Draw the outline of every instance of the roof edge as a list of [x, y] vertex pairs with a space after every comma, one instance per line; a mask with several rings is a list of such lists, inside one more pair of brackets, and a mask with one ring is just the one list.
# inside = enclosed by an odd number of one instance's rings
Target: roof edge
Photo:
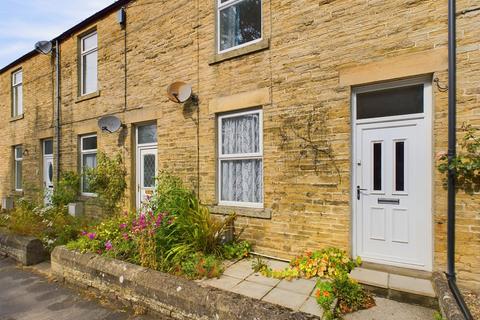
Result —
[[[64, 32], [50, 41], [54, 42], [57, 41], [61, 42], [76, 32], [90, 24], [100, 19], [109, 14], [113, 11], [121, 7], [134, 0], [117, 0], [115, 2], [85, 19]], [[8, 64], [0, 69], [0, 74], [2, 74], [9, 69], [29, 59], [38, 54], [38, 52], [34, 49]]]

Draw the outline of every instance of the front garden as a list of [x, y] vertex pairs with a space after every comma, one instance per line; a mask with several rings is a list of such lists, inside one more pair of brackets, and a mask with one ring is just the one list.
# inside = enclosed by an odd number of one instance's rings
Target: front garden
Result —
[[[241, 232], [234, 232], [235, 214], [222, 217], [214, 216], [183, 183], [181, 179], [166, 172], [159, 172], [155, 191], [146, 200], [138, 211], [125, 211], [121, 208], [126, 186], [124, 169], [121, 156], [110, 157], [100, 153], [97, 168], [87, 171], [89, 185], [98, 196], [96, 200], [106, 213], [104, 219], [95, 219], [72, 217], [67, 212], [67, 204], [77, 200], [79, 179], [74, 173], [66, 173], [56, 186], [51, 205], [46, 207], [24, 199], [17, 200], [15, 209], [0, 216], [0, 225], [17, 234], [39, 237], [50, 252], [56, 246], [66, 244], [67, 249], [83, 253], [92, 253], [191, 279], [213, 278], [218, 277], [223, 273], [226, 260], [236, 260], [248, 256], [251, 251], [250, 242], [239, 240]], [[374, 300], [361, 286], [349, 277], [350, 271], [361, 263], [350, 259], [344, 251], [333, 248], [327, 248], [319, 251], [309, 252], [292, 260], [289, 267], [283, 270], [272, 270], [259, 259], [253, 266], [254, 270], [266, 276], [284, 279], [307, 278], [318, 277], [316, 296], [317, 303], [324, 311], [324, 319], [336, 319], [347, 313], [373, 306]]]

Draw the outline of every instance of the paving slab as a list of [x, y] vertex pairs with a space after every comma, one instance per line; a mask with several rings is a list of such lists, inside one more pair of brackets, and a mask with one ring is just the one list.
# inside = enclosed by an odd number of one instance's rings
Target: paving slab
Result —
[[249, 281], [266, 285], [271, 286], [275, 286], [282, 280], [278, 279], [269, 277], [267, 277], [259, 273], [255, 273], [246, 278], [247, 281]]
[[203, 283], [216, 288], [225, 290], [230, 291], [239, 283], [243, 280], [241, 279], [223, 275], [222, 277], [218, 278], [210, 279], [203, 281]]
[[273, 288], [274, 287], [261, 284], [248, 281], [242, 281], [242, 282], [235, 286], [231, 291], [240, 294], [256, 299], [260, 299], [264, 297], [267, 293], [273, 289]]
[[300, 308], [300, 311], [311, 314], [315, 315], [321, 318], [323, 315], [323, 311], [321, 307], [318, 304], [315, 298], [313, 297], [308, 297], [308, 298]]
[[395, 301], [383, 298], [375, 297], [376, 306], [370, 309], [357, 311], [357, 312], [345, 315], [345, 320], [420, 320], [427, 320], [434, 319], [435, 310], [419, 306], [397, 302]]
[[429, 280], [399, 275], [391, 274], [389, 276], [389, 288], [394, 290], [416, 294], [431, 297], [436, 297], [431, 281]]
[[384, 288], [388, 288], [388, 284], [389, 278], [388, 280], [389, 273], [370, 269], [366, 269], [359, 267], [351, 271], [350, 275], [359, 282], [365, 284], [379, 287]]
[[224, 275], [225, 275], [243, 280], [249, 276], [254, 273], [251, 266], [251, 261], [246, 259], [238, 262], [234, 264], [228, 268], [224, 271]]
[[269, 292], [262, 300], [268, 302], [284, 306], [291, 309], [298, 310], [305, 302], [308, 298], [308, 294], [301, 294], [293, 292], [278, 288], [275, 288]]
[[290, 281], [284, 279], [278, 283], [277, 288], [279, 288], [288, 291], [305, 295], [310, 295], [315, 287], [316, 281], [311, 279], [307, 280], [308, 279], [295, 279]]
[[274, 270], [283, 270], [290, 265], [289, 264], [289, 263], [283, 261], [273, 260], [267, 260], [267, 264]]

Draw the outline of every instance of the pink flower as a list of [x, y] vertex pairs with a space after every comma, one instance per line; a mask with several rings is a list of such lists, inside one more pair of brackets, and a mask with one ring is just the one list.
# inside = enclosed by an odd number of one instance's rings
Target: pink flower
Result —
[[120, 226], [120, 229], [125, 229], [127, 227], [126, 223], [121, 223], [123, 224], [120, 224], [119, 228]]
[[126, 240], [130, 239], [129, 238], [128, 234], [127, 233], [123, 233], [122, 237]]
[[103, 253], [102, 250], [98, 249], [100, 250], [97, 250], [97, 254], [101, 255]]
[[105, 249], [106, 251], [110, 251], [113, 247], [111, 242], [109, 239], [105, 244]]
[[82, 236], [86, 236], [87, 234], [87, 232], [86, 231], [82, 231], [81, 234]]
[[94, 233], [88, 233], [88, 235], [87, 235], [90, 240], [94, 240], [96, 236], [96, 234]]

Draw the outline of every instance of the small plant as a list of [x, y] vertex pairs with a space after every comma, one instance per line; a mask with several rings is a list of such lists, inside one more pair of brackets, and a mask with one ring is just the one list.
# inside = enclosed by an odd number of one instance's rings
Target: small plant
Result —
[[266, 264], [265, 260], [260, 257], [256, 257], [256, 259], [252, 261], [252, 270], [253, 268], [254, 272], [258, 272], [262, 273], [269, 268], [267, 262]]
[[433, 318], [435, 319], [433, 320], [445, 320], [445, 319], [442, 314], [438, 311], [437, 310], [434, 314]]
[[336, 299], [333, 286], [331, 282], [323, 281], [319, 280], [317, 284], [315, 294], [316, 300], [319, 305], [323, 310], [323, 319], [328, 320], [334, 319], [334, 311], [333, 313], [334, 308], [333, 304]]
[[242, 241], [238, 242], [233, 241], [223, 245], [223, 254], [222, 254], [224, 258], [229, 260], [234, 259], [238, 259], [246, 257], [248, 257], [252, 249], [250, 243], [246, 241]]
[[111, 158], [102, 152], [99, 152], [97, 156], [97, 167], [86, 170], [86, 176], [92, 191], [98, 195], [98, 199], [105, 210], [109, 215], [117, 213], [120, 211], [120, 204], [124, 197], [124, 194], [127, 186], [125, 178], [126, 176], [126, 170], [123, 164], [122, 156], [118, 154]]
[[480, 137], [478, 134], [479, 129], [476, 129], [470, 125], [463, 124], [460, 130], [465, 133], [459, 144], [460, 145], [460, 149], [456, 157], [452, 159], [450, 167], [448, 163], [448, 154], [440, 155], [438, 169], [443, 174], [447, 173], [449, 169], [455, 170], [457, 187], [468, 193], [478, 192], [480, 189]]
[[58, 207], [67, 205], [70, 203], [75, 202], [79, 193], [80, 178], [78, 174], [71, 171], [69, 171], [62, 174], [60, 179], [57, 183], [54, 189], [51, 201], [53, 205]]
[[180, 273], [190, 279], [194, 279], [211, 278], [219, 277], [223, 271], [222, 263], [220, 259], [214, 255], [205, 255], [200, 252], [189, 257], [181, 263], [180, 268]]

